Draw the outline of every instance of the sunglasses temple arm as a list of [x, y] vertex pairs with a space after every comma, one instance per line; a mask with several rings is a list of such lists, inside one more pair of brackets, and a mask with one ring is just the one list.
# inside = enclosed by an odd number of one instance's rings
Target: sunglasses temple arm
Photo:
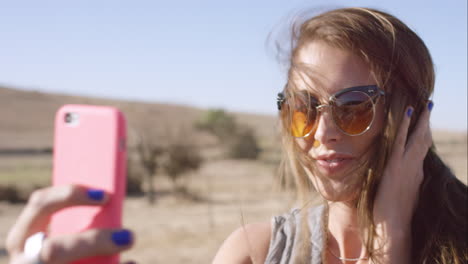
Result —
[[284, 94], [285, 93], [282, 92], [278, 93], [277, 98], [277, 104], [278, 110], [281, 110], [282, 106], [283, 102], [284, 104], [285, 98]]

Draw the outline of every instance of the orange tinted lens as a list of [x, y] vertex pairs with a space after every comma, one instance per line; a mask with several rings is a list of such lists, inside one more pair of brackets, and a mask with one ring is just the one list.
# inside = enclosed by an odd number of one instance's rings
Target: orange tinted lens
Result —
[[374, 109], [372, 99], [366, 94], [362, 92], [356, 91], [352, 91], [343, 94], [336, 98], [333, 105], [333, 115], [335, 122], [340, 129], [347, 133], [351, 135], [356, 135], [361, 133], [365, 131], [371, 124], [374, 117]]
[[297, 109], [293, 110], [291, 118], [291, 132], [294, 137], [303, 137], [310, 133], [313, 129], [315, 125], [315, 118], [316, 112], [315, 107], [308, 107], [302, 106]]

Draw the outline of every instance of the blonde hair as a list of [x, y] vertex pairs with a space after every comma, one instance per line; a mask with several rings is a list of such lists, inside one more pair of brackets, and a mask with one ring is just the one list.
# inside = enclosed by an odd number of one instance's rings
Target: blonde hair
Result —
[[[361, 174], [356, 205], [363, 242], [373, 261], [379, 264], [378, 251], [373, 249], [373, 242], [376, 235], [372, 211], [377, 190], [407, 105], [414, 106], [414, 112], [408, 133], [413, 133], [417, 121], [433, 92], [435, 80], [434, 66], [429, 52], [423, 41], [401, 21], [393, 16], [378, 10], [367, 8], [344, 8], [326, 12], [302, 22], [293, 24], [288, 82], [285, 93], [295, 88], [291, 77], [301, 70], [296, 61], [298, 54], [304, 46], [313, 41], [321, 41], [331, 46], [345, 50], [357, 55], [368, 65], [379, 86], [386, 91], [384, 128], [375, 145], [379, 147], [378, 155], [373, 155], [377, 149], [370, 149], [362, 162], [359, 170]], [[432, 145], [424, 161], [424, 180], [420, 189], [419, 201], [412, 220], [412, 263], [466, 263], [468, 259], [466, 244], [467, 230], [465, 222], [467, 218], [467, 186], [457, 179], [450, 170], [441, 160]], [[287, 179], [291, 179], [297, 191], [297, 198], [305, 206], [315, 191], [304, 169], [312, 169], [310, 159], [299, 148], [287, 129], [290, 117], [281, 113], [280, 118], [283, 125], [282, 137], [285, 156], [282, 163]], [[303, 253], [307, 254], [309, 248], [307, 244], [308, 239], [303, 239]]]

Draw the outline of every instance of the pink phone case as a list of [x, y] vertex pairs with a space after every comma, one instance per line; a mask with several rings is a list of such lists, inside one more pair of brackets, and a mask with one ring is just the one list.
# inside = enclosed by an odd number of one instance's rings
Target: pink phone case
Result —
[[[120, 111], [112, 107], [79, 105], [65, 105], [57, 111], [55, 121], [54, 153], [53, 162], [53, 185], [60, 185], [77, 184], [106, 191], [111, 197], [105, 206], [78, 206], [65, 209], [55, 213], [52, 217], [49, 228], [49, 236], [55, 236], [75, 233], [94, 228], [121, 228], [122, 206], [126, 188], [126, 123], [123, 115]], [[119, 255], [88, 258], [73, 263], [77, 264], [93, 263], [108, 264], [119, 264]]]

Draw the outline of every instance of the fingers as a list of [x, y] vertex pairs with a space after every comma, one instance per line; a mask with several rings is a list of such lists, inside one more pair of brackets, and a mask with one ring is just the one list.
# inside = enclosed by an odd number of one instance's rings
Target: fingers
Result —
[[419, 118], [418, 122], [413, 133], [409, 137], [405, 152], [405, 155], [409, 156], [417, 160], [423, 160], [426, 155], [428, 150], [432, 144], [432, 136], [430, 128], [430, 113], [432, 109], [433, 105], [432, 101], [429, 102]]
[[395, 152], [397, 152], [393, 154], [396, 155], [401, 156], [405, 151], [405, 146], [406, 144], [408, 131], [411, 119], [412, 114], [414, 110], [412, 107], [408, 107], [405, 112], [405, 116], [404, 116], [400, 125], [399, 130], [396, 137], [393, 150]]
[[7, 236], [6, 247], [9, 253], [13, 255], [22, 252], [26, 238], [33, 234], [41, 231], [45, 232], [51, 214], [66, 207], [76, 205], [100, 205], [105, 203], [108, 199], [108, 195], [102, 190], [95, 190], [89, 189], [83, 186], [70, 185], [68, 186], [58, 186], [41, 189], [34, 192], [31, 196], [27, 204]]
[[134, 235], [128, 230], [99, 230], [95, 229], [76, 234], [49, 238], [45, 240], [40, 254], [40, 258], [44, 263], [51, 264], [69, 263], [76, 260], [93, 256], [112, 255], [119, 253], [132, 247], [134, 243]]
[[105, 203], [108, 197], [102, 190], [89, 189], [83, 186], [75, 185], [69, 185], [65, 186], [59, 186], [42, 189], [32, 194], [28, 202], [27, 206], [36, 211], [45, 214], [50, 214], [66, 207], [78, 205], [97, 205]]

